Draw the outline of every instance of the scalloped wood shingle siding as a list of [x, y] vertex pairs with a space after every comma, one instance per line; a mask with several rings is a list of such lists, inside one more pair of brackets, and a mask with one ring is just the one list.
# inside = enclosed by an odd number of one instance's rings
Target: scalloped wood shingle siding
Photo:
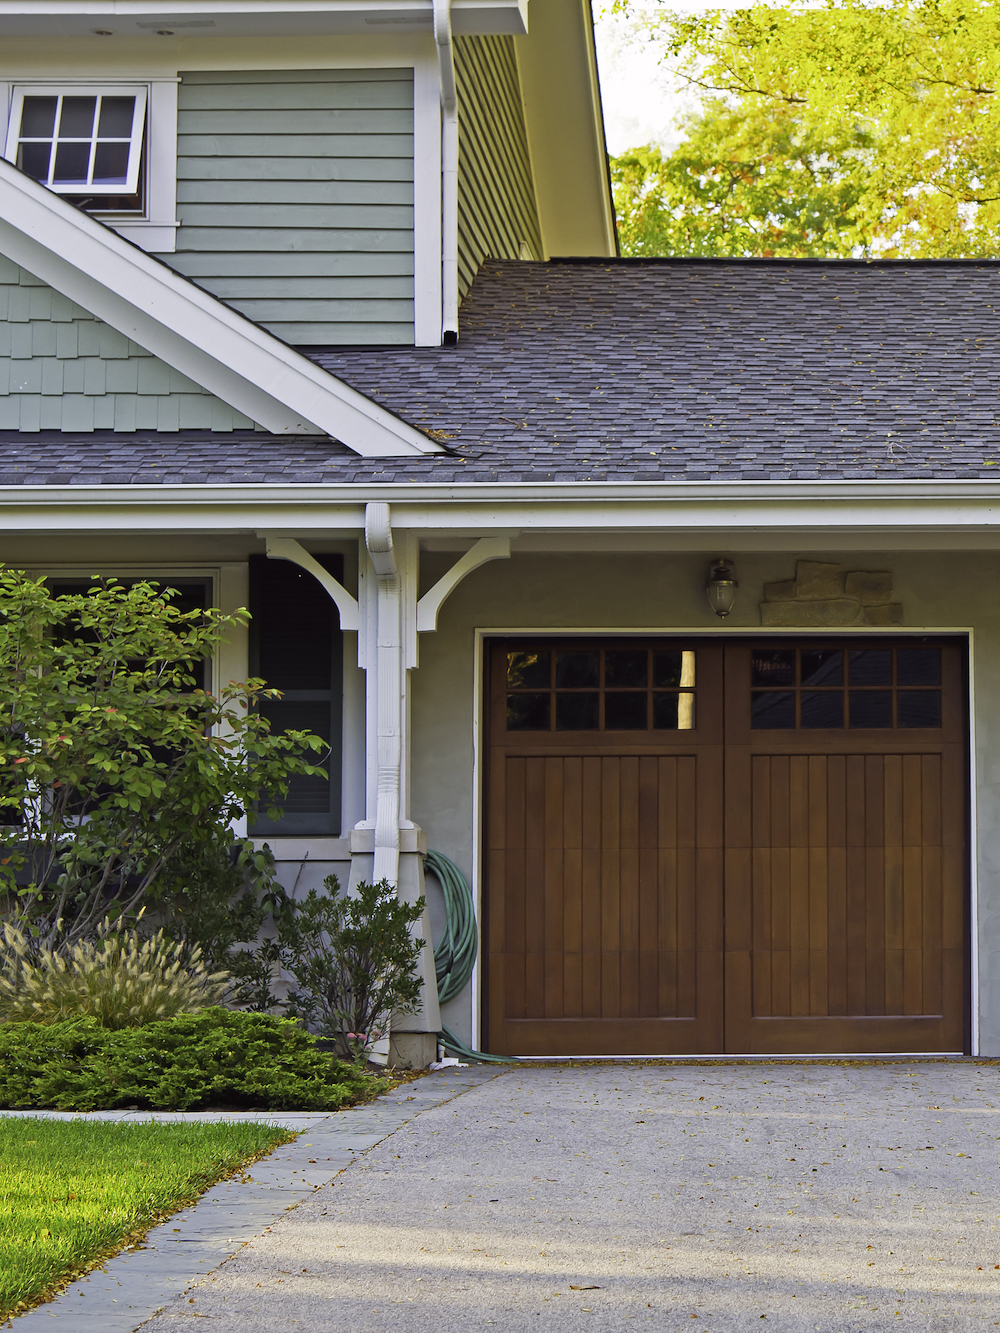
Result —
[[513, 38], [506, 36], [456, 37], [455, 50], [459, 108], [459, 291], [464, 296], [484, 259], [520, 259], [522, 243], [536, 260], [543, 256]]
[[253, 428], [250, 420], [106, 324], [7, 259], [0, 256], [0, 429], [32, 433], [42, 430], [80, 431], [111, 430], [120, 432], [198, 430], [228, 431]]
[[354, 70], [215, 72], [184, 73], [178, 92], [178, 233], [176, 254], [161, 256], [167, 263], [291, 344], [413, 344], [413, 83], [410, 71], [398, 69]]

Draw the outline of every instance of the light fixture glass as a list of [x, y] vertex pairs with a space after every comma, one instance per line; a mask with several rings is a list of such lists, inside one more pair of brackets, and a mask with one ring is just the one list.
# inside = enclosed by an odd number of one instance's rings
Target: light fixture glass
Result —
[[738, 584], [734, 577], [733, 562], [725, 559], [719, 559], [712, 562], [706, 592], [710, 606], [717, 616], [723, 619], [728, 616], [734, 606]]

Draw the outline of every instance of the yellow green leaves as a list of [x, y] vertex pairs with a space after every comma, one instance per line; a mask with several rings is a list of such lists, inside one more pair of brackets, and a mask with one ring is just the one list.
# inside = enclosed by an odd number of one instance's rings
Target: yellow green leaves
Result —
[[612, 164], [625, 253], [911, 257], [974, 257], [1000, 254], [1000, 6], [975, 0], [893, 0], [874, 7], [857, 0], [830, 0], [819, 10], [801, 4], [682, 16], [665, 13], [648, 21], [650, 36], [703, 97], [700, 111], [687, 126], [688, 138], [669, 156], [655, 160], [648, 149], [621, 156]]

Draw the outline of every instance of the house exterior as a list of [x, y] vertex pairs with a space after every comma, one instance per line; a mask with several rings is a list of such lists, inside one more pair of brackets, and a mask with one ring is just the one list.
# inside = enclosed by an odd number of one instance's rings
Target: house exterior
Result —
[[[529, 1056], [932, 1052], [1000, 1054], [998, 677], [996, 263], [633, 262], [616, 259], [589, 11], [572, 0], [230, 0], [0, 0], [6, 145], [0, 172], [0, 559], [65, 585], [97, 573], [160, 578], [226, 610], [249, 604], [254, 623], [211, 664], [217, 681], [261, 674], [283, 691], [273, 725], [311, 727], [331, 742], [330, 780], [297, 782], [278, 821], [252, 820], [247, 832], [272, 846], [289, 887], [387, 877], [409, 899], [422, 893], [427, 846], [453, 858], [473, 884], [482, 939], [472, 984], [439, 1013], [428, 947], [424, 1009], [395, 1034], [398, 1054], [418, 1064], [432, 1057], [441, 1022], [484, 1050]], [[705, 596], [721, 560], [736, 599], [723, 619]], [[425, 936], [441, 928], [432, 883]]]

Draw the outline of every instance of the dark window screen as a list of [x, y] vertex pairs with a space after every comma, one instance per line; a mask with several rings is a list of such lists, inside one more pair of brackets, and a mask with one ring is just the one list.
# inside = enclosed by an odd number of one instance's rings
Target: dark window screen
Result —
[[[331, 745], [329, 757], [316, 756], [328, 773], [328, 778], [293, 777], [278, 820], [270, 820], [262, 812], [253, 819], [251, 831], [254, 836], [332, 836], [340, 833], [341, 781], [342, 639], [335, 605], [320, 584], [308, 572], [287, 561], [253, 555], [250, 561], [250, 674], [264, 679], [268, 686], [282, 691], [282, 699], [266, 703], [262, 709], [275, 732], [309, 729]], [[343, 576], [343, 558], [338, 555], [317, 555], [318, 562], [339, 581]]]
[[[170, 601], [171, 606], [185, 613], [206, 608], [211, 605], [211, 585], [208, 579], [177, 579], [150, 575], [141, 579], [133, 577], [115, 577], [114, 582], [127, 587], [141, 581], [157, 585], [161, 590], [169, 588], [175, 592]], [[46, 581], [49, 592], [54, 597], [70, 594], [75, 595], [88, 592], [100, 586], [98, 579], [58, 579]], [[203, 661], [191, 664], [191, 673], [195, 680], [196, 688], [211, 689], [210, 664]]]
[[[212, 604], [211, 591], [211, 581], [207, 579], [174, 579], [150, 575], [140, 579], [133, 577], [114, 577], [114, 582], [127, 587], [141, 581], [157, 585], [161, 590], [171, 588], [174, 594], [169, 601], [172, 606], [184, 613], [206, 609]], [[47, 586], [52, 597], [85, 594], [100, 586], [100, 582], [92, 578], [80, 579], [61, 579], [47, 580]], [[211, 689], [211, 663], [202, 659], [191, 664], [190, 671], [196, 689]], [[165, 760], [169, 758], [169, 753], [154, 747], [154, 757]], [[110, 789], [98, 788], [99, 795], [105, 793]]]

